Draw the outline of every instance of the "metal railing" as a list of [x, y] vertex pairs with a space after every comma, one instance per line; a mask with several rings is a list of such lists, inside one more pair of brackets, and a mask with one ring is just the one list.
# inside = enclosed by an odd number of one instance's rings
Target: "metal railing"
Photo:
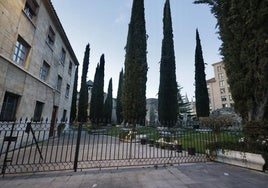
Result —
[[220, 143], [228, 142], [234, 144], [240, 143], [244, 136], [241, 130], [229, 129], [223, 129], [220, 133], [216, 133], [212, 130], [207, 128], [179, 127], [170, 128], [164, 127], [158, 127], [138, 126], [134, 127], [120, 126], [103, 126], [89, 126], [85, 125], [73, 126], [66, 126], [63, 131], [58, 128], [59, 124], [52, 130], [49, 121], [43, 122], [0, 122], [0, 169], [2, 174], [9, 173], [27, 173], [48, 171], [71, 170], [75, 171], [84, 169], [115, 168], [129, 166], [135, 166], [160, 165], [202, 162], [209, 160], [207, 156], [206, 149], [214, 146], [218, 147]]

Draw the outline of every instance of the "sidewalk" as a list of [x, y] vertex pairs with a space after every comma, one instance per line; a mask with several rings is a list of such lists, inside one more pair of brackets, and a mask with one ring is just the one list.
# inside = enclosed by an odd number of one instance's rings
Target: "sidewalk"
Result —
[[176, 188], [241, 188], [258, 188], [267, 187], [268, 181], [268, 174], [262, 172], [254, 171], [242, 168], [218, 163], [211, 162], [207, 163], [185, 164], [178, 166], [152, 168], [154, 167], [146, 168], [130, 168], [117, 170], [113, 169], [97, 171], [69, 172], [61, 171], [63, 172], [55, 172], [43, 174], [37, 174], [27, 175], [23, 174], [14, 176], [9, 175], [0, 178], [0, 187], [3, 188], [13, 187], [20, 188], [61, 188], [59, 187], [68, 188]]

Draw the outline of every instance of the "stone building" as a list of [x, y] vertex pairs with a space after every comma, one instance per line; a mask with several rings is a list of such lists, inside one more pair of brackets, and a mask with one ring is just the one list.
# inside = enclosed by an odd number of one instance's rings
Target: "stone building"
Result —
[[41, 117], [50, 119], [53, 126], [56, 119], [61, 120], [68, 121], [70, 112], [75, 72], [76, 67], [79, 63], [50, 0], [0, 0], [0, 68], [1, 72], [0, 77], [0, 106], [1, 112], [0, 117], [0, 121], [8, 121], [21, 118], [32, 118], [36, 121], [40, 121]]
[[228, 80], [224, 67], [224, 63], [222, 62], [218, 62], [213, 64], [212, 64], [214, 71], [214, 73], [215, 77], [208, 80], [207, 81], [207, 85], [209, 97], [210, 105], [210, 110], [212, 111], [223, 108], [229, 108], [234, 106], [234, 101], [232, 100], [232, 96], [230, 90], [230, 88], [228, 84]]

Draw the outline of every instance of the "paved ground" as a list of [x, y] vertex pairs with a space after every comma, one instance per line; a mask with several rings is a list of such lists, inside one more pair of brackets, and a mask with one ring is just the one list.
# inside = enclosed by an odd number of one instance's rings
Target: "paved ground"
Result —
[[44, 174], [19, 175], [13, 176], [8, 175], [0, 178], [0, 187], [3, 188], [58, 188], [62, 187], [67, 188], [175, 188], [222, 188], [262, 188], [268, 186], [268, 174], [262, 172], [254, 171], [238, 167], [217, 163], [211, 163], [188, 164], [184, 164], [179, 166], [152, 168], [131, 168], [115, 170], [88, 171], [78, 172], [56, 172]]

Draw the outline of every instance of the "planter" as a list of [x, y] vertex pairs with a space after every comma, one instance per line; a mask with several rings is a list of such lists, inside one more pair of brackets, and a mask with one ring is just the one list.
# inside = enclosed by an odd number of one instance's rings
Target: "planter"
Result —
[[144, 138], [141, 138], [140, 142], [141, 140], [141, 145], [145, 145], [146, 144], [146, 140], [148, 139]]
[[[265, 164], [265, 160], [263, 158], [261, 154], [257, 154], [245, 152], [230, 150], [224, 150], [220, 149], [216, 151], [215, 152], [216, 156], [212, 158], [214, 159], [213, 160], [220, 162], [238, 166], [251, 169], [262, 171]], [[210, 154], [209, 151], [208, 154]]]
[[155, 141], [153, 140], [149, 140], [149, 147], [154, 147], [155, 143]]
[[174, 145], [174, 148], [176, 151], [181, 153], [182, 151], [182, 145], [180, 144], [176, 144], [178, 145]]
[[57, 127], [57, 136], [60, 137], [63, 132], [63, 131], [65, 128], [65, 123], [60, 123]]
[[174, 147], [172, 143], [167, 143], [166, 146], [167, 149], [170, 150], [174, 150]]
[[189, 147], [188, 150], [188, 155], [195, 155], [196, 151], [195, 152], [195, 147]]

